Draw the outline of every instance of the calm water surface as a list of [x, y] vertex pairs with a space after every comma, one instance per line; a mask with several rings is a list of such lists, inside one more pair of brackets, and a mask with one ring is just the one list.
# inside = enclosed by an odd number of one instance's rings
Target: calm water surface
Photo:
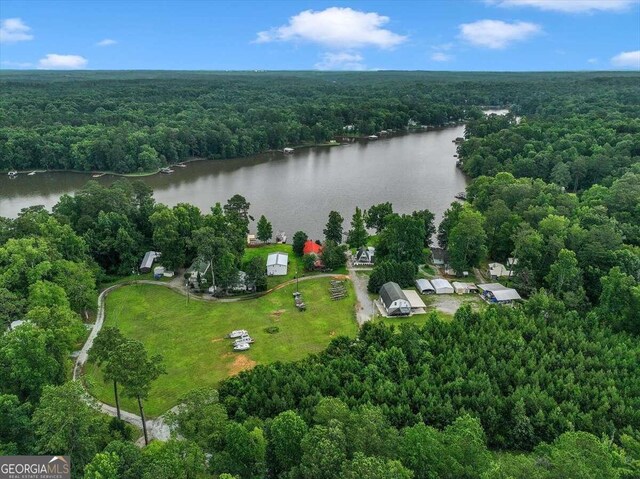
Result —
[[[257, 219], [262, 213], [272, 222], [274, 231], [283, 230], [291, 236], [296, 230], [305, 230], [311, 237], [320, 238], [330, 210], [338, 210], [345, 218], [345, 231], [356, 206], [363, 208], [389, 200], [397, 212], [408, 213], [418, 209], [430, 209], [440, 218], [458, 192], [463, 191], [467, 182], [465, 177], [455, 166], [456, 145], [451, 140], [464, 134], [464, 125], [443, 129], [333, 147], [319, 147], [297, 150], [292, 154], [271, 153], [243, 159], [193, 162], [169, 175], [159, 174], [141, 179], [154, 189], [154, 199], [170, 206], [183, 202], [194, 204], [205, 212], [216, 202], [223, 203], [235, 193], [243, 194], [251, 204], [251, 214]], [[15, 217], [23, 207], [42, 205], [50, 209], [65, 192], [71, 194], [91, 179], [90, 175], [75, 173], [41, 173], [33, 176], [21, 175], [11, 181], [6, 175], [0, 175], [0, 216]], [[114, 182], [114, 177], [106, 176], [96, 180], [104, 184]]]

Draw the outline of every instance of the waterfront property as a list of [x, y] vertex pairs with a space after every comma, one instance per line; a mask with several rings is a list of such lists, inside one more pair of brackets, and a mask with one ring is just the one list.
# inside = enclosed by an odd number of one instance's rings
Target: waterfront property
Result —
[[364, 266], [370, 266], [374, 264], [375, 248], [373, 247], [360, 247], [356, 253], [354, 262], [353, 264], [357, 266], [363, 265]]
[[207, 278], [206, 276], [209, 271], [211, 264], [210, 262], [201, 257], [197, 257], [192, 264], [186, 271], [188, 275], [188, 280], [191, 286], [196, 287], [200, 287], [207, 284]]
[[389, 282], [384, 284], [383, 284], [379, 292], [381, 302], [386, 312], [390, 316], [398, 316], [409, 315], [411, 312], [411, 305], [409, 301], [398, 284], [394, 282]]
[[303, 255], [312, 254], [319, 256], [322, 252], [323, 249], [322, 246], [312, 240], [307, 240], [304, 245], [303, 250]]
[[280, 252], [276, 252], [268, 255], [267, 259], [267, 263], [266, 267], [268, 276], [283, 276], [287, 275], [288, 265], [288, 254]]
[[432, 263], [436, 266], [445, 266], [448, 262], [448, 254], [446, 250], [441, 248], [431, 248], [432, 259]]

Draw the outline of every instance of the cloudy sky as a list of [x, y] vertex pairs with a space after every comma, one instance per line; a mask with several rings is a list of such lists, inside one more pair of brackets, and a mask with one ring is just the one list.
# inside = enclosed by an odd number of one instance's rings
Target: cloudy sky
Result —
[[640, 70], [640, 0], [526, 0], [316, 1], [240, 1], [76, 0], [70, 1], [2, 0], [0, 4], [0, 69], [98, 69], [279, 70], [489, 70], [493, 71], [566, 70]]

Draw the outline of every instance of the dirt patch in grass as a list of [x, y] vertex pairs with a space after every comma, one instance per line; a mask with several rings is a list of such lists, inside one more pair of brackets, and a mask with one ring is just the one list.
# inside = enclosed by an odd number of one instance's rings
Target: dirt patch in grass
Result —
[[271, 316], [275, 318], [278, 318], [287, 310], [283, 309], [279, 309], [281, 310], [276, 310], [271, 312]]
[[211, 341], [211, 343], [215, 343], [220, 342], [224, 340], [224, 338], [213, 338], [209, 341]]
[[251, 360], [247, 356], [242, 354], [238, 354], [233, 362], [228, 369], [228, 375], [232, 376], [236, 375], [243, 371], [251, 369], [257, 364], [256, 361]]
[[334, 337], [336, 334], [336, 332], [335, 331], [331, 331], [329, 334], [330, 337]]

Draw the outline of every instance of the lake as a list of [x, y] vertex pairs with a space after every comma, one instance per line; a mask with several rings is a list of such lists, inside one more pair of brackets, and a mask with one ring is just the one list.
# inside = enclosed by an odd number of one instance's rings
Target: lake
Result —
[[[274, 232], [284, 229], [290, 237], [296, 230], [303, 230], [313, 239], [320, 238], [330, 210], [338, 210], [345, 218], [345, 232], [356, 206], [366, 209], [374, 204], [390, 201], [397, 212], [406, 213], [421, 209], [432, 210], [439, 219], [454, 199], [455, 194], [465, 189], [468, 180], [455, 165], [456, 146], [451, 140], [464, 135], [464, 125], [330, 147], [301, 148], [288, 155], [276, 152], [238, 159], [190, 162], [186, 168], [175, 168], [175, 173], [168, 175], [159, 174], [141, 178], [153, 189], [156, 201], [172, 206], [181, 202], [193, 203], [205, 213], [216, 202], [223, 203], [236, 193], [243, 194], [251, 204], [250, 212], [257, 220], [262, 213], [272, 222]], [[64, 193], [71, 194], [92, 178], [88, 173], [49, 172], [28, 176], [22, 173], [15, 179], [0, 175], [0, 216], [15, 217], [23, 207], [42, 205], [50, 209]], [[96, 181], [107, 185], [117, 178], [105, 175]]]

